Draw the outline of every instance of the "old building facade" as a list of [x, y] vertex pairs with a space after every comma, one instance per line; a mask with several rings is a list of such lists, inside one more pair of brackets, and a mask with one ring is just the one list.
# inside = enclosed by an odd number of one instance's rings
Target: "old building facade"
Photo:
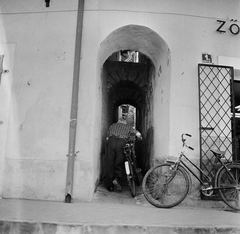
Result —
[[[142, 1], [144, 0], [121, 1], [113, 0], [87, 0], [84, 4], [82, 25], [78, 104], [77, 108], [77, 127], [75, 147], [74, 165], [72, 198], [84, 201], [91, 201], [95, 190], [100, 180], [106, 132], [110, 124], [116, 120], [118, 106], [122, 104], [130, 104], [136, 107], [136, 123], [143, 136], [142, 151], [140, 162], [143, 171], [147, 170], [151, 165], [168, 157], [177, 156], [181, 149], [180, 135], [185, 132], [192, 134], [189, 144], [196, 149], [189, 153], [190, 158], [200, 165], [201, 145], [200, 123], [199, 86], [199, 75], [198, 64], [203, 63], [233, 67], [236, 85], [240, 79], [240, 30], [240, 4], [238, 0], [227, 1], [223, 0], [201, 1], [173, 0], [169, 1], [157, 0]], [[2, 55], [2, 70], [0, 88], [0, 170], [1, 174], [0, 187], [0, 195], [4, 198], [19, 198], [63, 201], [66, 194], [66, 182], [68, 157], [71, 102], [76, 48], [75, 43], [78, 11], [78, 1], [51, 0], [47, 8], [44, 0], [25, 1], [2, 0], [0, 4], [0, 55]], [[134, 52], [138, 59], [134, 62], [125, 62], [118, 57], [125, 52]], [[236, 87], [234, 98], [236, 102], [234, 107], [240, 105]], [[231, 110], [226, 117], [231, 119]], [[230, 135], [227, 140], [233, 141]]]

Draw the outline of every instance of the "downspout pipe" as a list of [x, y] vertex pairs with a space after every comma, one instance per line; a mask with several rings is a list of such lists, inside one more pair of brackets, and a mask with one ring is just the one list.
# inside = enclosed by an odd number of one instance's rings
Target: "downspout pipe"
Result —
[[81, 52], [82, 36], [83, 23], [84, 7], [84, 0], [79, 0], [78, 4], [78, 8], [77, 23], [76, 30], [75, 53], [74, 61], [73, 80], [72, 90], [71, 111], [70, 116], [69, 139], [68, 157], [67, 168], [66, 186], [65, 195], [65, 202], [67, 203], [71, 203], [71, 202], [73, 187], [74, 164], [76, 153], [75, 149], [76, 137], [77, 124], [78, 104], [79, 83], [80, 69]]

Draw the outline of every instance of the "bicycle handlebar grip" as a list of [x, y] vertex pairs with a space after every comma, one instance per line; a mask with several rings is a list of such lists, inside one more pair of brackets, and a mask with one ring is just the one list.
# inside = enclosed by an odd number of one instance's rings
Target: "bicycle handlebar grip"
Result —
[[192, 135], [186, 133], [185, 135], [189, 137], [192, 137]]

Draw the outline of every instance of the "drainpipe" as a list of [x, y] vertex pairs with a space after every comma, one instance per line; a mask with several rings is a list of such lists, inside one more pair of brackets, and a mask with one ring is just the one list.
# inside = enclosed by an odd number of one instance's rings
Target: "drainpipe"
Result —
[[75, 53], [74, 61], [73, 82], [72, 91], [71, 112], [70, 117], [69, 140], [68, 159], [67, 170], [66, 187], [65, 196], [65, 202], [67, 203], [71, 203], [71, 199], [73, 187], [74, 164], [76, 154], [75, 149], [76, 136], [77, 124], [78, 102], [79, 83], [80, 67], [81, 54], [82, 32], [83, 24], [84, 4], [84, 0], [79, 0], [78, 5], [77, 25], [76, 30]]

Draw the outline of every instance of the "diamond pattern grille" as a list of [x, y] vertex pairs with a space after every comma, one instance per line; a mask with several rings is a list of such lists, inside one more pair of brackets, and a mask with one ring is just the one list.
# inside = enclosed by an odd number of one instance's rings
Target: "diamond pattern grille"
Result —
[[207, 173], [210, 177], [214, 178], [216, 172], [219, 166], [213, 154], [209, 149], [215, 149], [225, 151], [225, 158], [222, 160], [232, 161], [234, 157], [233, 156], [235, 152], [234, 136], [235, 132], [235, 117], [234, 108], [233, 77], [233, 68], [231, 67], [203, 64], [199, 64], [198, 67], [199, 89], [200, 125], [200, 138], [201, 154], [200, 165], [202, 170]]

